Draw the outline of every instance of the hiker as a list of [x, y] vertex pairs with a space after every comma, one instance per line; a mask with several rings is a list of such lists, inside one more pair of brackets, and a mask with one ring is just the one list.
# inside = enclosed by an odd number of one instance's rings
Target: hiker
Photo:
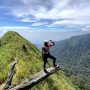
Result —
[[28, 46], [24, 45], [22, 47], [25, 52], [27, 51], [27, 47]]
[[[42, 57], [44, 61], [44, 67], [43, 65], [45, 73], [46, 71], [45, 67], [46, 68], [47, 59], [49, 58], [53, 60], [53, 66], [56, 67], [58, 65], [55, 64], [56, 60], [56, 58], [50, 54], [50, 47], [54, 46], [56, 44], [51, 40], [47, 41], [46, 42], [45, 40], [44, 45], [42, 48]], [[51, 43], [51, 44], [50, 45], [50, 43]]]

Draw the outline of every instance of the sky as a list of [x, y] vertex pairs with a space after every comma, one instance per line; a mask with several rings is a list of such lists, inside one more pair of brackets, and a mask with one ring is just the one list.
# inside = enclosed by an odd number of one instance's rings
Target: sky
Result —
[[15, 31], [19, 33], [25, 37], [29, 40], [34, 43], [39, 43], [43, 41], [43, 40], [47, 40], [51, 39], [55, 41], [60, 41], [60, 40], [68, 38], [75, 35], [89, 33], [90, 31], [90, 0], [0, 0], [0, 36], [1, 36], [8, 31], [11, 30]]

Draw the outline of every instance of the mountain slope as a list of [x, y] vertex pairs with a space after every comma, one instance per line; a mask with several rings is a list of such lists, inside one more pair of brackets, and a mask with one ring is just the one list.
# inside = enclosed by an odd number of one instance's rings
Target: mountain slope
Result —
[[[65, 66], [65, 68], [68, 76], [72, 75], [70, 76], [75, 77], [74, 80], [75, 78], [75, 81], [73, 82], [77, 83], [77, 84], [80, 88], [84, 88], [81, 90], [89, 90], [90, 88], [90, 83], [89, 85], [90, 81], [90, 34], [85, 34], [87, 35], [80, 35], [72, 37], [66, 40], [61, 41], [56, 43], [56, 45], [53, 49], [52, 47], [52, 53], [56, 56], [59, 63], [63, 65], [64, 68]], [[77, 80], [76, 82], [76, 79], [78, 79]], [[82, 86], [81, 84], [82, 82]]]
[[[19, 33], [9, 31], [9, 32], [6, 33], [0, 40], [0, 84], [4, 83], [6, 79], [8, 71], [10, 67], [10, 63], [13, 62], [14, 59], [12, 58], [16, 57], [18, 61], [17, 62], [16, 66], [15, 67], [15, 74], [12, 81], [12, 84], [15, 85], [22, 83], [24, 80], [28, 79], [28, 78], [41, 70], [42, 70], [43, 66], [43, 64], [42, 59], [40, 55], [40, 51], [31, 43], [29, 42], [18, 34]], [[54, 74], [48, 78], [44, 81], [40, 83], [31, 89], [34, 90], [78, 90], [78, 88], [72, 84], [72, 82], [64, 75], [62, 71], [61, 71]], [[22, 46], [24, 45], [25, 47]]]

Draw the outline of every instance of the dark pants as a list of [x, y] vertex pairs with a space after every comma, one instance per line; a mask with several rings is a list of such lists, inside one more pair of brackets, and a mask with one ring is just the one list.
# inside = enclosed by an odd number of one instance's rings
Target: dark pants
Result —
[[55, 66], [56, 58], [50, 54], [45, 54], [43, 55], [44, 65], [44, 71], [46, 67], [47, 59], [49, 58], [53, 60], [53, 66]]

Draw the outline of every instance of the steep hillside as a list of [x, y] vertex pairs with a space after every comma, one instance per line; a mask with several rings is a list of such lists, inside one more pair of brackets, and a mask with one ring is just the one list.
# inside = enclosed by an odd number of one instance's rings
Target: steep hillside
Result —
[[[31, 43], [29, 42], [21, 36], [18, 33], [9, 31], [9, 32], [6, 33], [0, 40], [0, 84], [4, 85], [2, 84], [4, 83], [7, 76], [8, 71], [10, 67], [11, 61], [12, 63], [14, 59], [12, 58], [17, 57], [18, 62], [17, 63], [15, 67], [15, 74], [12, 81], [12, 84], [15, 85], [22, 83], [22, 82], [34, 74], [38, 72], [43, 69], [43, 64], [42, 59], [40, 55], [40, 51]], [[62, 71], [61, 71], [54, 74], [48, 78], [44, 81], [40, 83], [31, 89], [34, 90], [78, 90], [78, 88], [72, 84], [70, 80], [64, 75]], [[27, 48], [23, 48], [23, 44], [25, 47]], [[49, 67], [48, 65], [47, 67]]]
[[[0, 65], [1, 63], [0, 68], [0, 81], [4, 81], [8, 70], [10, 64], [13, 60], [14, 57], [17, 57], [18, 59], [18, 63], [16, 67], [18, 70], [18, 72], [16, 74], [17, 77], [20, 77], [18, 76], [20, 72], [21, 75], [20, 76], [24, 79], [28, 77], [28, 75], [25, 75], [24, 77], [24, 71], [27, 70], [27, 73], [30, 74], [32, 72], [33, 73], [37, 71], [34, 71], [33, 63], [37, 63], [35, 65], [38, 71], [39, 71], [41, 66], [42, 66], [42, 62], [41, 64], [39, 60], [40, 58], [40, 53], [38, 49], [32, 44], [26, 40], [18, 34], [14, 32], [8, 32], [1, 38], [0, 43], [1, 41], [0, 52]], [[24, 45], [28, 46], [27, 47], [27, 51], [24, 51], [23, 46]], [[19, 80], [21, 82], [18, 78], [16, 79]], [[29, 70], [30, 68], [30, 72]]]
[[64, 68], [65, 66], [65, 71], [66, 71], [68, 76], [70, 76], [74, 77], [75, 80], [73, 81], [83, 90], [89, 90], [90, 88], [90, 83], [89, 85], [90, 81], [90, 34], [85, 34], [87, 35], [82, 35], [74, 36], [66, 40], [60, 41], [61, 42], [56, 42], [56, 46], [53, 48], [52, 49], [52, 53], [56, 56], [59, 63], [63, 65]]

